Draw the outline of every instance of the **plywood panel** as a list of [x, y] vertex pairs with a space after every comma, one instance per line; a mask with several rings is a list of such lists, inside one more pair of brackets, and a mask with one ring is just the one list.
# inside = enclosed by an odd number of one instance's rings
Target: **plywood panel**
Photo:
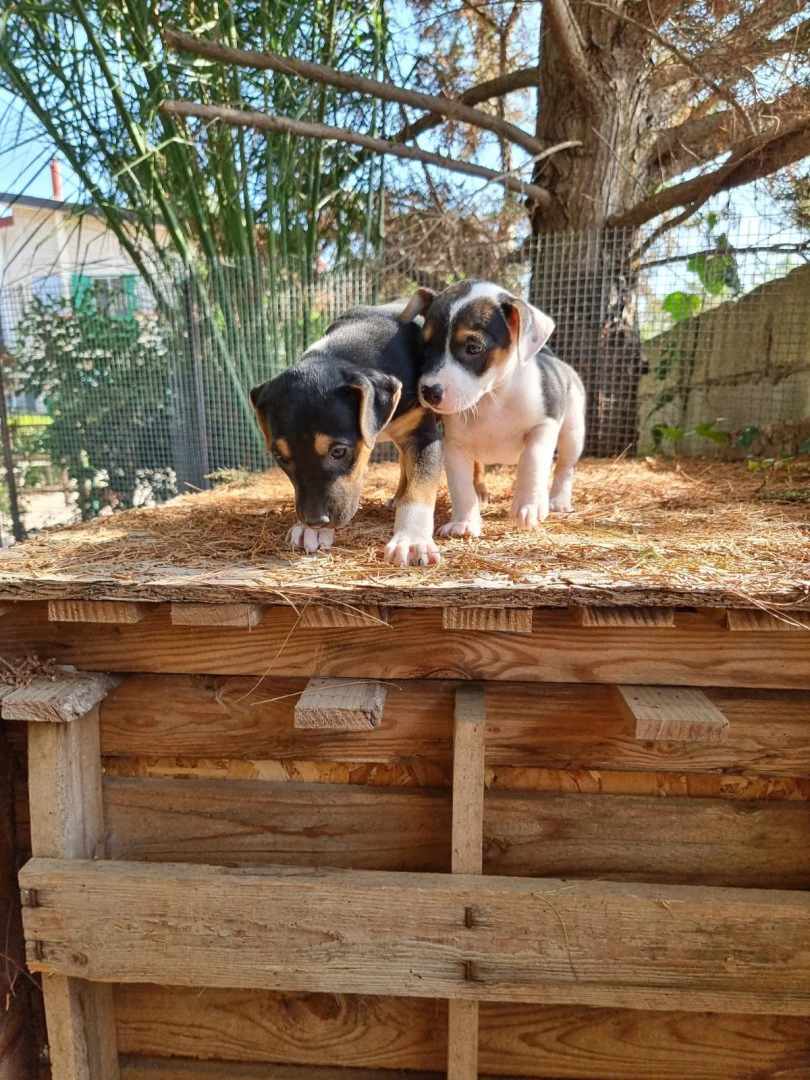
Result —
[[219, 628], [171, 627], [168, 613], [160, 608], [135, 625], [111, 627], [49, 623], [34, 611], [0, 619], [0, 649], [19, 650], [21, 644], [82, 668], [104, 670], [368, 678], [446, 678], [712, 686], [766, 686], [776, 688], [810, 688], [810, 636], [791, 632], [757, 635], [733, 634], [708, 624], [700, 631], [692, 621], [660, 634], [644, 629], [596, 629], [566, 625], [551, 613], [535, 614], [533, 632], [523, 636], [442, 630], [440, 611], [391, 610], [391, 630], [358, 628], [350, 634], [334, 635], [298, 626], [294, 612], [283, 608], [251, 630], [223, 634]]
[[20, 872], [20, 887], [37, 890], [40, 905], [23, 911], [31, 970], [99, 980], [218, 986], [532, 1002], [810, 1016], [810, 897], [807, 893], [594, 882], [282, 868], [254, 871], [180, 865], [33, 859]]

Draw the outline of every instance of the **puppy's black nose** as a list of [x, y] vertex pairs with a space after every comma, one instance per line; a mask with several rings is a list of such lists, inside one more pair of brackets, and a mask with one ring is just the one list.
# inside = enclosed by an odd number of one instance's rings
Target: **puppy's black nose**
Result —
[[309, 517], [306, 521], [306, 525], [313, 528], [324, 527], [329, 525], [331, 519], [329, 515], [324, 514], [322, 515]]
[[438, 406], [441, 402], [443, 394], [443, 389], [440, 384], [426, 385], [422, 384], [421, 390], [423, 398], [428, 405], [434, 406]]

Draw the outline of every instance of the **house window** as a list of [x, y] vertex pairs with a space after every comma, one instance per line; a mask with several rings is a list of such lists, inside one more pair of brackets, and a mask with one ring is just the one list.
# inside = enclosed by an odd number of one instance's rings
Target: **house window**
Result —
[[61, 275], [41, 275], [33, 278], [32, 285], [32, 291], [35, 298], [44, 304], [61, 304], [63, 297], [63, 281]]

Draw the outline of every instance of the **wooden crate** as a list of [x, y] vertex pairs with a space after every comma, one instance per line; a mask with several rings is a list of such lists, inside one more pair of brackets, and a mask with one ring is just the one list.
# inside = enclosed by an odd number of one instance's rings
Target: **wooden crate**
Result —
[[[86, 672], [115, 672], [116, 679], [59, 672], [2, 694], [3, 732], [18, 751], [28, 719], [31, 810], [23, 784], [17, 788], [17, 847], [33, 856], [20, 873], [30, 970], [44, 975], [53, 1078], [361, 1080], [490, 1076], [616, 1080], [717, 1080], [807, 1076], [810, 1047], [810, 637], [790, 629], [732, 628], [723, 613], [675, 608], [641, 624], [633, 608], [582, 616], [577, 607], [529, 608], [530, 620], [501, 629], [496, 611], [477, 630], [446, 619], [440, 609], [384, 605], [372, 619], [341, 628], [334, 608], [302, 625], [289, 605], [263, 604], [259, 617], [239, 622], [229, 601], [223, 629], [215, 602], [192, 622], [173, 617], [172, 602], [153, 602], [136, 619], [92, 605], [89, 622], [48, 619], [48, 601], [19, 600], [0, 622], [3, 656], [32, 652]], [[372, 677], [387, 686], [382, 723], [362, 730], [295, 726], [296, 705], [311, 678], [343, 679], [348, 690]]]
[[[34, 979], [42, 979], [52, 1080], [471, 1080], [479, 1076], [576, 1080], [808, 1080], [810, 1059], [810, 602], [798, 577], [750, 601], [754, 588], [730, 592], [714, 579], [614, 578], [566, 569], [538, 580], [472, 582], [460, 572], [342, 573], [347, 554], [333, 554], [328, 588], [277, 557], [218, 564], [161, 564], [151, 545], [167, 513], [182, 537], [188, 503], [56, 536], [49, 568], [20, 550], [0, 560], [0, 651], [17, 674], [0, 689], [0, 899], [11, 929], [0, 984], [0, 1080], [30, 1080], [35, 1057], [21, 1030], [38, 1040]], [[239, 518], [252, 552], [272, 525], [247, 503]], [[23, 949], [13, 876], [18, 865], [28, 968], [23, 993], [13, 975]], [[216, 496], [205, 497], [207, 544], [220, 535]], [[109, 547], [120, 532], [127, 563], [110, 562]]]

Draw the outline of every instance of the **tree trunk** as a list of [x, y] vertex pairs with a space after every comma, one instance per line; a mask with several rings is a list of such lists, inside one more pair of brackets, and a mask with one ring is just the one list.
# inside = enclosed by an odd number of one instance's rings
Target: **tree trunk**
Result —
[[532, 225], [537, 244], [532, 281], [532, 301], [555, 317], [557, 329], [551, 345], [581, 373], [588, 392], [588, 433], [585, 452], [602, 456], [616, 455], [635, 445], [638, 383], [643, 364], [636, 322], [636, 283], [631, 256], [637, 242], [634, 230], [605, 228], [607, 217], [636, 203], [650, 182], [646, 164], [654, 144], [653, 111], [650, 98], [651, 42], [643, 30], [602, 7], [581, 3], [573, 5], [599, 92], [590, 96], [574, 81], [556, 33], [541, 31], [540, 87], [537, 135], [547, 145], [578, 139], [583, 146], [561, 152], [538, 164], [533, 180], [553, 193], [551, 207], [532, 210]]

